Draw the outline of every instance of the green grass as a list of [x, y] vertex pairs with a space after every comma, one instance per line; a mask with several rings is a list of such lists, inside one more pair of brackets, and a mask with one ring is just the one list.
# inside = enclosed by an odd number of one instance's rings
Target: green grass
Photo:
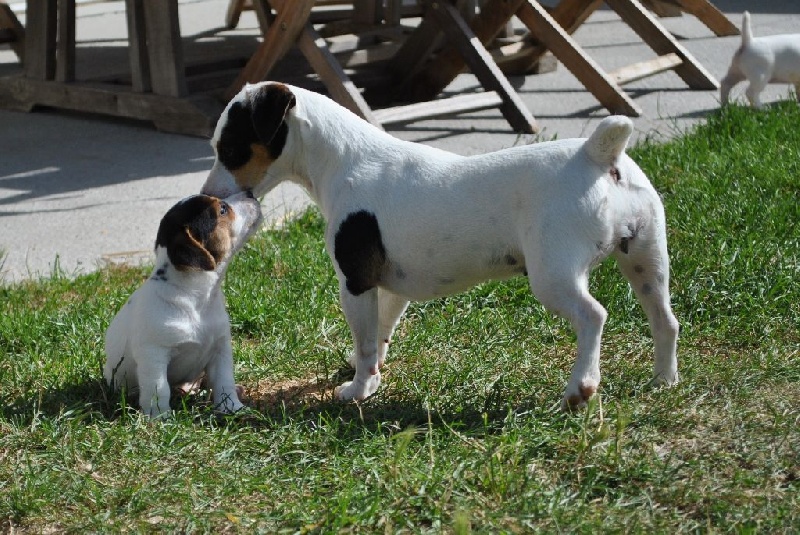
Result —
[[114, 268], [72, 280], [62, 277], [0, 288], [0, 531], [14, 529], [33, 531], [354, 532], [643, 532], [794, 532], [800, 525], [800, 230], [800, 110], [790, 101], [761, 112], [731, 106], [678, 140], [663, 145], [645, 144], [630, 151], [663, 194], [668, 216], [674, 308], [682, 326], [679, 355], [682, 383], [671, 389], [650, 390], [652, 343], [639, 305], [611, 262], [600, 266], [592, 280], [592, 291], [610, 312], [603, 343], [601, 396], [587, 411], [569, 416], [556, 410], [574, 358], [574, 337], [566, 323], [547, 314], [529, 293], [525, 278], [485, 284], [464, 295], [412, 305], [398, 331], [380, 392], [360, 405], [332, 402], [332, 388], [348, 377], [349, 332], [338, 307], [336, 281], [321, 242], [322, 222], [313, 210], [285, 228], [260, 234], [234, 262], [225, 286], [232, 318], [238, 381], [245, 386], [252, 412], [225, 420], [211, 415], [203, 395], [177, 401], [174, 420], [150, 423], [102, 384], [103, 334], [113, 314], [147, 274], [144, 269]]

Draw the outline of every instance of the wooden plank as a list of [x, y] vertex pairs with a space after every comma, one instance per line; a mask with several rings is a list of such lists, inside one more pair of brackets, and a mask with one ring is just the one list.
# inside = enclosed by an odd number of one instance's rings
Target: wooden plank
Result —
[[212, 103], [206, 102], [201, 106], [189, 99], [159, 95], [137, 93], [121, 90], [116, 86], [77, 84], [65, 84], [60, 82], [30, 79], [22, 76], [0, 77], [0, 105], [6, 108], [30, 110], [34, 106], [39, 105], [148, 121], [152, 121], [158, 128], [177, 133], [207, 137], [212, 133], [213, 125], [222, 109], [220, 102], [215, 109]]
[[713, 90], [719, 88], [719, 84], [711, 74], [661, 25], [649, 11], [644, 8], [638, 0], [605, 0], [607, 5], [611, 8], [659, 55], [674, 53], [681, 58], [682, 64], [674, 70], [691, 89]]
[[276, 0], [271, 0], [271, 5], [277, 12], [277, 16], [274, 22], [268, 29], [261, 44], [234, 81], [225, 92], [226, 101], [232, 99], [246, 83], [255, 83], [265, 79], [275, 65], [293, 45], [300, 34], [305, 27], [314, 2], [313, 0], [296, 0], [292, 1]]
[[668, 17], [678, 17], [682, 16], [683, 12], [679, 6], [664, 0], [642, 0], [643, 5], [652, 11], [656, 15], [663, 18]]
[[297, 44], [309, 63], [325, 85], [333, 99], [377, 127], [382, 128], [381, 123], [377, 119], [357, 88], [346, 74], [337, 60], [329, 50], [325, 41], [309, 23], [301, 32]]
[[4, 37], [0, 37], [0, 42], [4, 42], [9, 43], [12, 49], [21, 61], [24, 62], [25, 36], [25, 30], [8, 4], [0, 3], [0, 26], [3, 30]]
[[[412, 101], [423, 101], [433, 99], [462, 72], [466, 65], [465, 59], [462, 55], [462, 51], [453, 46], [451, 40], [445, 49], [438, 53], [435, 59], [429, 62], [425, 68], [408, 82], [406, 90]], [[484, 5], [480, 13], [473, 18], [470, 25], [470, 34], [475, 36], [478, 42], [485, 45], [495, 38], [505, 27], [506, 23], [522, 4], [522, 0], [488, 0]], [[426, 14], [435, 12], [440, 14], [445, 12], [444, 6], [453, 7], [446, 1], [426, 1]], [[437, 17], [440, 23], [442, 17]]]
[[143, 5], [146, 30], [148, 58], [152, 89], [153, 93], [177, 97], [187, 95], [182, 46], [178, 16], [178, 0], [143, 0]]
[[24, 71], [29, 78], [43, 80], [50, 80], [54, 78], [56, 65], [55, 60], [57, 21], [57, 0], [27, 0], [26, 7], [26, 30]]
[[503, 101], [497, 92], [487, 91], [478, 94], [462, 95], [425, 102], [374, 110], [375, 117], [384, 125], [413, 122], [420, 120], [457, 114], [465, 112], [496, 108], [502, 105]]
[[671, 53], [651, 60], [640, 62], [626, 66], [609, 73], [612, 78], [620, 85], [624, 85], [665, 71], [674, 69], [682, 63], [681, 59], [677, 54]]
[[144, 16], [144, 8], [142, 0], [125, 0], [129, 50], [129, 59], [131, 74], [131, 84], [134, 91], [139, 92], [150, 92], [152, 88], [147, 48], [146, 26]]
[[75, 64], [76, 42], [75, 28], [76, 24], [76, 11], [75, 0], [59, 0], [58, 5], [58, 10], [56, 60], [56, 67], [55, 80], [62, 82], [71, 82], [75, 80]]
[[228, 6], [226, 10], [225, 19], [225, 25], [228, 30], [233, 29], [237, 27], [241, 14], [245, 6], [246, 0], [229, 0]]
[[459, 51], [460, 55], [486, 90], [497, 92], [503, 100], [503, 104], [500, 109], [506, 119], [515, 131], [527, 133], [534, 133], [539, 130], [535, 120], [524, 103], [494, 61], [480, 40], [472, 31], [454, 6], [446, 2], [437, 2], [432, 4], [430, 12], [438, 21], [449, 40]]
[[710, 2], [706, 0], [661, 0], [670, 3], [676, 3], [680, 8], [696, 17], [712, 31], [716, 36], [733, 36], [741, 34], [739, 29], [718, 9]]
[[390, 86], [383, 90], [390, 100], [411, 100], [407, 93], [412, 81], [418, 76], [427, 61], [436, 49], [440, 47], [443, 38], [443, 34], [435, 22], [429, 17], [425, 17], [403, 43], [395, 55], [390, 61], [385, 70], [392, 82]]
[[517, 12], [517, 16], [529, 29], [564, 65], [599, 102], [612, 113], [624, 114], [631, 116], [641, 116], [641, 110], [635, 103], [597, 63], [583, 51], [570, 35], [553, 18], [539, 3], [533, 0], [526, 0]]
[[[588, 18], [602, 4], [603, 0], [561, 0], [550, 13], [551, 16], [558, 26], [564, 30], [569, 35], [573, 34]], [[530, 58], [530, 62], [528, 66], [522, 65], [518, 65], [518, 69], [525, 71], [531, 69], [547, 51], [547, 47], [539, 41], [537, 44], [537, 36], [532, 34], [533, 44], [532, 49], [529, 54]]]

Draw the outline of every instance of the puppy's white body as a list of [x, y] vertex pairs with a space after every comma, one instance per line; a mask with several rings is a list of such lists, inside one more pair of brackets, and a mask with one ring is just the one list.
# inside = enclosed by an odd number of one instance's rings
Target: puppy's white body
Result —
[[158, 246], [156, 252], [156, 267], [148, 280], [132, 294], [111, 323], [106, 334], [106, 362], [103, 376], [113, 388], [124, 388], [130, 393], [137, 392], [142, 412], [152, 417], [168, 415], [171, 387], [198, 382], [204, 375], [212, 392], [215, 409], [225, 412], [235, 412], [243, 407], [238, 397], [234, 380], [230, 323], [221, 286], [227, 266], [233, 255], [262, 220], [257, 201], [243, 194], [225, 199], [237, 214], [230, 248], [212, 270], [179, 270], [171, 260], [166, 247]]
[[796, 98], [800, 99], [800, 34], [788, 34], [759, 37], [754, 37], [752, 33], [749, 14], [746, 10], [743, 15], [741, 45], [734, 54], [727, 74], [721, 82], [720, 96], [723, 104], [728, 103], [731, 89], [738, 83], [746, 79], [749, 83], [746, 91], [746, 95], [751, 105], [758, 108], [763, 106], [759, 95], [769, 83], [786, 83], [795, 85]]
[[[578, 335], [578, 358], [564, 397], [567, 406], [580, 406], [595, 392], [600, 380], [599, 362], [600, 338], [607, 311], [588, 293], [589, 269], [613, 252], [648, 314], [656, 344], [656, 382], [677, 382], [676, 340], [678, 327], [669, 305], [668, 281], [669, 277], [664, 214], [659, 197], [637, 165], [623, 152], [633, 126], [626, 117], [607, 118], [588, 142], [581, 138], [523, 146], [479, 156], [465, 157], [397, 139], [363, 121], [325, 97], [296, 87], [287, 87], [296, 100], [285, 116], [286, 140], [281, 152], [256, 180], [217, 161], [202, 191], [218, 195], [252, 186], [258, 196], [287, 179], [306, 187], [327, 220], [326, 244], [339, 276], [341, 303], [354, 337], [356, 377], [336, 390], [341, 399], [361, 399], [376, 391], [389, 339], [409, 300], [422, 300], [456, 293], [483, 281], [527, 273], [534, 293], [546, 308], [570, 320]], [[234, 121], [236, 102], [247, 102], [249, 91], [265, 90], [263, 85], [246, 88], [224, 112], [212, 144], [219, 150], [228, 148], [225, 121]]]

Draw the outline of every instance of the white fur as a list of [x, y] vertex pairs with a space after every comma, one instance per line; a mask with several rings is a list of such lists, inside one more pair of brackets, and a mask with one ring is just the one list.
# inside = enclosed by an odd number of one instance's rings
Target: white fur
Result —
[[[587, 291], [590, 269], [612, 253], [645, 309], [655, 341], [655, 383], [674, 384], [678, 379], [676, 348], [678, 325], [669, 305], [669, 273], [664, 211], [659, 197], [639, 167], [623, 152], [633, 127], [626, 117], [609, 117], [600, 124], [590, 139], [571, 139], [527, 145], [478, 156], [464, 157], [427, 146], [399, 140], [367, 123], [322, 95], [289, 86], [297, 102], [287, 115], [288, 137], [283, 151], [254, 190], [258, 197], [285, 179], [305, 187], [327, 220], [325, 242], [340, 280], [341, 305], [353, 335], [355, 378], [337, 388], [339, 399], [363, 399], [376, 391], [380, 382], [379, 366], [383, 363], [391, 335], [410, 300], [425, 300], [458, 292], [488, 279], [505, 279], [527, 269], [532, 291], [547, 309], [568, 319], [577, 333], [578, 355], [564, 397], [565, 406], [580, 407], [594, 394], [600, 382], [600, 340], [607, 312]], [[335, 259], [335, 237], [343, 220], [360, 209], [376, 215], [388, 261], [377, 287], [355, 296], [346, 288], [345, 277]], [[217, 161], [201, 191], [211, 194], [224, 194], [241, 189], [231, 174]], [[216, 146], [227, 118], [227, 109], [218, 123], [212, 146]], [[520, 258], [517, 267], [496, 260], [507, 253]], [[241, 101], [264, 84], [246, 87], [234, 100]], [[628, 254], [619, 250], [624, 238], [636, 236], [626, 242]]]
[[750, 82], [746, 90], [746, 95], [751, 105], [759, 109], [763, 105], [759, 95], [769, 83], [785, 83], [794, 84], [796, 95], [800, 100], [800, 34], [787, 34], [754, 38], [751, 28], [749, 12], [745, 11], [743, 15], [741, 45], [734, 54], [727, 74], [721, 82], [720, 96], [722, 104], [728, 104], [731, 89], [738, 83], [746, 79]]
[[225, 199], [236, 213], [233, 246], [214, 271], [179, 271], [171, 264], [165, 247], [157, 247], [156, 265], [150, 278], [134, 292], [112, 321], [106, 333], [105, 346], [107, 360], [104, 369], [104, 378], [115, 389], [124, 388], [130, 393], [138, 391], [140, 410], [150, 417], [169, 416], [171, 387], [199, 382], [205, 372], [207, 382], [213, 394], [213, 403], [216, 410], [231, 413], [243, 408], [234, 383], [230, 324], [221, 287], [226, 269], [233, 255], [257, 227], [262, 218], [258, 201], [243, 193]]

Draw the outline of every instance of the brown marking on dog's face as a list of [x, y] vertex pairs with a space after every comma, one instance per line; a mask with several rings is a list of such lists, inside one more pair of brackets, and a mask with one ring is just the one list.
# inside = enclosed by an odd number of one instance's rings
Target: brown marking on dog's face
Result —
[[171, 208], [161, 220], [156, 240], [156, 247], [162, 246], [166, 248], [171, 263], [180, 271], [188, 271], [195, 270], [212, 271], [216, 269], [217, 265], [231, 251], [233, 240], [233, 222], [236, 216], [232, 207], [222, 200], [204, 195], [195, 195], [181, 201]]
[[271, 164], [282, 154], [288, 133], [285, 117], [295, 105], [295, 98], [290, 89], [282, 84], [268, 84], [253, 88], [248, 87], [232, 101], [223, 117], [218, 133], [213, 141], [218, 160], [232, 175], [241, 190], [253, 189], [264, 177]]
[[265, 175], [269, 167], [275, 160], [265, 146], [257, 143], [252, 143], [250, 147], [251, 152], [251, 156], [247, 163], [238, 169], [232, 172], [237, 184], [244, 190], [251, 190], [259, 184]]

